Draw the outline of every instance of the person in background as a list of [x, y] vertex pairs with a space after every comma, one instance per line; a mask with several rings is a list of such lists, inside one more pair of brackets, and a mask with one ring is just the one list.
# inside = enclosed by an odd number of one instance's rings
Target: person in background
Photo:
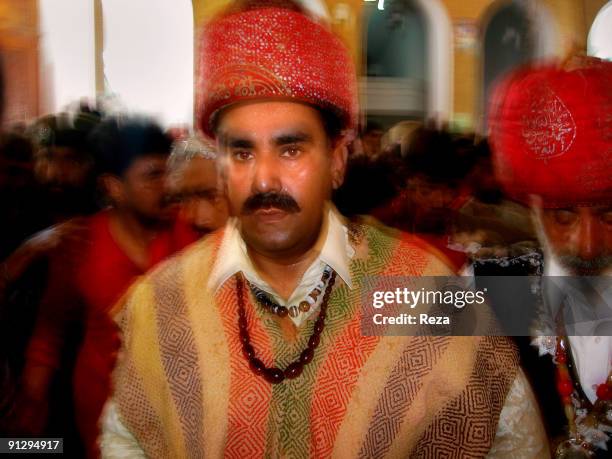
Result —
[[35, 143], [34, 164], [34, 175], [42, 188], [43, 210], [48, 213], [48, 218], [51, 224], [61, 222], [75, 216], [92, 214], [99, 209], [96, 193], [97, 187], [94, 158], [88, 140], [90, 134], [100, 121], [100, 113], [82, 108], [76, 113], [62, 113], [41, 118], [29, 129], [29, 134]]
[[[612, 284], [607, 276], [612, 274], [612, 94], [612, 63], [590, 58], [576, 57], [559, 66], [527, 67], [514, 72], [503, 81], [495, 91], [490, 112], [491, 142], [494, 154], [496, 174], [508, 195], [531, 208], [535, 226], [543, 249], [544, 281], [554, 282], [554, 276], [601, 276], [577, 280], [590, 287], [584, 304], [571, 297], [572, 314], [584, 306], [587, 316], [595, 315], [603, 302], [608, 318], [612, 299]], [[612, 403], [612, 336], [597, 336], [597, 328], [571, 336], [568, 310], [564, 310], [563, 320], [534, 329], [539, 356], [551, 355], [554, 360], [540, 361], [531, 374], [539, 398], [545, 402], [543, 409], [553, 443], [559, 443], [555, 457], [609, 457]], [[555, 308], [554, 298], [543, 288], [543, 302]]]
[[423, 122], [415, 120], [407, 120], [398, 122], [394, 125], [383, 135], [381, 140], [382, 144], [382, 152], [392, 151], [395, 147], [399, 146], [399, 157], [405, 157], [408, 153], [408, 149], [416, 132], [423, 126]]
[[393, 199], [372, 211], [372, 215], [388, 225], [417, 235], [440, 251], [440, 255], [454, 272], [459, 272], [467, 260], [465, 253], [451, 248], [451, 234], [458, 210], [468, 198], [462, 191], [462, 183], [472, 164], [472, 158], [463, 146], [466, 139], [433, 127], [421, 127], [412, 134], [412, 140], [403, 159], [401, 176], [402, 182], [397, 194]]
[[[10, 428], [10, 422], [14, 414], [20, 375], [24, 364], [26, 347], [33, 330], [41, 298], [48, 280], [50, 254], [62, 244], [77, 238], [83, 222], [78, 219], [98, 210], [93, 154], [87, 140], [90, 133], [100, 121], [100, 115], [83, 105], [77, 112], [46, 116], [27, 128], [5, 132], [1, 150], [0, 166], [7, 179], [0, 182], [0, 200], [5, 221], [1, 231], [0, 296], [0, 359], [2, 368], [0, 377], [4, 383], [0, 405], [0, 433]], [[70, 440], [73, 423], [69, 416], [60, 415], [52, 419], [52, 424]], [[70, 394], [60, 388], [55, 400], [66, 400]], [[62, 385], [60, 376], [57, 387]]]
[[169, 160], [168, 183], [169, 199], [178, 205], [178, 219], [186, 224], [199, 238], [224, 226], [229, 216], [229, 210], [226, 196], [222, 184], [216, 152], [213, 146], [195, 136], [190, 138], [175, 141]]
[[5, 223], [1, 229], [0, 248], [0, 260], [5, 259], [23, 242], [24, 238], [41, 229], [38, 215], [37, 190], [33, 172], [33, 145], [25, 135], [10, 131], [0, 135], [0, 212]]
[[370, 120], [367, 124], [361, 136], [361, 142], [364, 155], [374, 160], [381, 152], [382, 148], [382, 139], [384, 132], [383, 127], [378, 123]]
[[[111, 309], [137, 277], [143, 274], [157, 262], [182, 248], [170, 231], [174, 218], [165, 193], [166, 167], [171, 141], [156, 124], [147, 120], [131, 118], [111, 118], [101, 123], [92, 134], [91, 141], [108, 207], [86, 219], [77, 239], [59, 245], [51, 256], [49, 279], [41, 304], [35, 328], [27, 350], [16, 419], [13, 425], [20, 434], [40, 435], [44, 430], [50, 403], [50, 391], [54, 377], [63, 364], [63, 355], [72, 346], [76, 346], [76, 358], [72, 379], [76, 422], [85, 446], [87, 457], [97, 457], [96, 442], [99, 416], [110, 389], [110, 377], [119, 343], [116, 327], [110, 316]], [[77, 345], [72, 337], [75, 331], [82, 333], [82, 341]]]
[[10, 172], [10, 177], [0, 185], [1, 200], [9, 223], [3, 230], [0, 259], [3, 259], [0, 293], [23, 275], [32, 264], [40, 260], [63, 239], [69, 237], [78, 226], [78, 219], [68, 223], [68, 220], [91, 214], [98, 210], [96, 173], [94, 169], [94, 160], [88, 140], [90, 134], [100, 121], [100, 114], [83, 105], [76, 113], [62, 113], [41, 118], [26, 130], [25, 136], [15, 133], [6, 133], [2, 148], [2, 158], [0, 162], [6, 173]]
[[491, 151], [487, 140], [481, 139], [469, 147], [474, 156], [474, 163], [463, 183], [464, 192], [469, 197], [465, 203], [457, 209], [457, 215], [453, 226], [452, 237], [453, 244], [470, 255], [471, 259], [479, 264], [495, 263], [502, 259], [515, 259], [518, 263], [518, 257], [535, 259], [540, 257], [539, 246], [529, 209], [506, 196], [494, 172]]

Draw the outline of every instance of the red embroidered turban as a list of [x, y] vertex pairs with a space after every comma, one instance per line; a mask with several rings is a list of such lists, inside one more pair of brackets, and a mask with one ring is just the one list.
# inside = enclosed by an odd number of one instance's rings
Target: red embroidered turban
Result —
[[503, 81], [494, 91], [490, 112], [490, 140], [493, 151], [496, 174], [508, 194], [515, 199], [527, 203], [529, 194], [541, 195], [545, 207], [553, 208], [606, 203], [612, 202], [612, 63], [593, 60], [587, 65], [570, 71], [551, 67], [528, 68], [517, 71]]
[[344, 45], [328, 30], [300, 13], [281, 8], [260, 8], [227, 15], [213, 21], [205, 27], [199, 51], [198, 112], [198, 125], [206, 135], [214, 137], [212, 130], [215, 116], [221, 109], [237, 102], [261, 99], [283, 99], [304, 102], [332, 112], [340, 117], [343, 128], [353, 128], [356, 124], [358, 106], [354, 65]]

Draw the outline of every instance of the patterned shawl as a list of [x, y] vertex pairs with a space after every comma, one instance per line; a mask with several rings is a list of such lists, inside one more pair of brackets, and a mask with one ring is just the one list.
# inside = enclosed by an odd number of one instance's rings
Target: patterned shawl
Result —
[[[330, 298], [325, 328], [313, 360], [299, 377], [273, 386], [252, 373], [243, 354], [238, 334], [235, 278], [226, 281], [216, 293], [205, 289], [222, 237], [222, 232], [210, 236], [157, 269], [131, 290], [118, 318], [123, 334], [123, 347], [115, 374], [115, 399], [121, 419], [149, 457], [201, 458], [206, 457], [361, 457], [468, 458], [485, 457], [493, 442], [500, 412], [517, 371], [518, 357], [509, 339], [498, 337], [363, 337], [360, 328], [360, 290], [366, 275], [448, 275], [448, 270], [417, 238], [367, 225], [351, 224], [349, 231], [356, 254], [350, 265], [354, 286], [352, 290], [339, 281]], [[298, 330], [247, 302], [246, 307], [251, 341], [263, 363], [284, 368], [306, 347], [316, 316]]]

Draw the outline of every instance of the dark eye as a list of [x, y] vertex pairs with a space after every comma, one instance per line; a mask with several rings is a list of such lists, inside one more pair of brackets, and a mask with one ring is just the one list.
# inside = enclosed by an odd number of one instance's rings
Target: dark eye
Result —
[[301, 150], [299, 147], [295, 146], [288, 146], [284, 148], [283, 149], [281, 155], [282, 157], [289, 158], [294, 158], [300, 155], [301, 154]]
[[578, 217], [577, 213], [567, 209], [560, 209], [555, 211], [553, 215], [555, 222], [561, 225], [571, 225], [576, 221]]
[[251, 151], [245, 150], [237, 150], [232, 152], [232, 155], [235, 160], [240, 161], [246, 161], [250, 160], [253, 156]]

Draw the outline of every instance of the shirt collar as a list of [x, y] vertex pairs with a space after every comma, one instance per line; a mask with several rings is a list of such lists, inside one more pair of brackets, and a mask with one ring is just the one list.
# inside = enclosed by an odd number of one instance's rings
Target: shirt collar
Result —
[[[237, 218], [230, 218], [226, 226], [217, 257], [209, 278], [208, 287], [215, 292], [232, 276], [239, 272], [253, 275], [248, 277], [259, 277], [248, 255], [246, 244], [241, 236]], [[330, 266], [352, 290], [352, 280], [349, 265], [355, 252], [349, 241], [348, 230], [343, 218], [332, 204], [326, 205], [325, 220], [322, 227], [326, 234], [319, 256], [315, 259], [311, 265], [322, 262]]]

